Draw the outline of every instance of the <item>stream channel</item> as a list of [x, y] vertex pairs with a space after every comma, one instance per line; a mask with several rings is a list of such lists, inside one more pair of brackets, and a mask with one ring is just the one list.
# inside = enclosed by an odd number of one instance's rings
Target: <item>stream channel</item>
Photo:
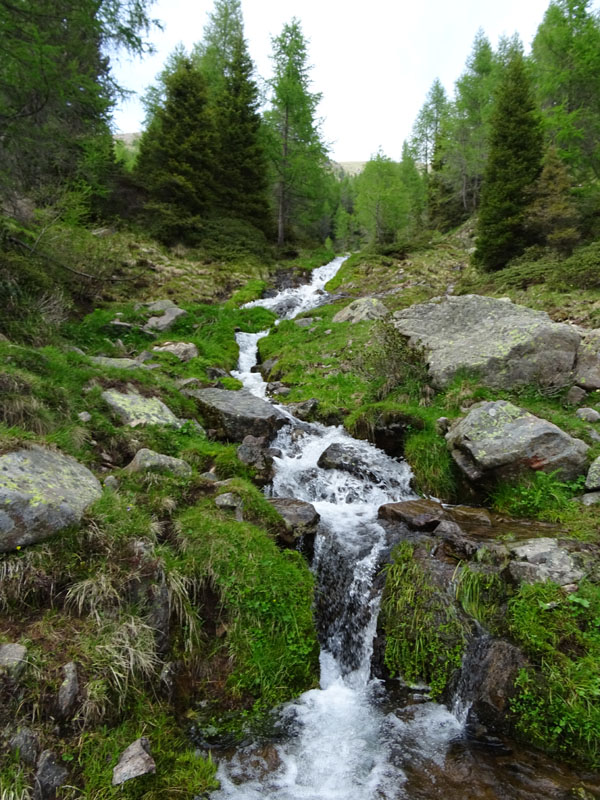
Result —
[[[291, 497], [313, 503], [321, 518], [312, 565], [317, 584], [316, 617], [321, 642], [320, 685], [276, 711], [278, 735], [218, 755], [220, 789], [210, 794], [212, 800], [424, 800], [439, 798], [446, 800], [539, 800], [597, 796], [578, 792], [582, 776], [535, 751], [505, 740], [493, 747], [470, 740], [465, 730], [463, 713], [429, 701], [424, 687], [412, 687], [392, 700], [382, 682], [371, 677], [371, 663], [380, 597], [372, 584], [389, 546], [383, 528], [377, 523], [377, 509], [381, 504], [413, 498], [410, 467], [365, 442], [352, 439], [342, 428], [298, 421], [281, 406], [276, 406], [290, 418], [273, 443], [283, 454], [275, 459], [276, 475], [268, 491], [273, 497]], [[284, 320], [330, 301], [324, 287], [344, 261], [341, 257], [313, 272], [311, 283], [250, 304], [269, 308]], [[240, 352], [238, 371], [234, 374], [252, 394], [265, 398], [267, 388], [259, 372], [250, 371], [257, 361], [257, 343], [267, 332], [237, 335]], [[318, 468], [319, 455], [333, 442], [353, 446], [361, 463], [369, 464], [364, 475]]]

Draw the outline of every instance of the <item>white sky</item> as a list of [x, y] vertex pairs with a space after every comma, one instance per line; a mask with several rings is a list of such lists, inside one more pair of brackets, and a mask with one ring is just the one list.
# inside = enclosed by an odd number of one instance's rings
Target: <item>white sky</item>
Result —
[[[284, 24], [295, 16], [301, 21], [303, 33], [309, 41], [309, 59], [312, 66], [313, 91], [323, 94], [319, 110], [324, 138], [330, 145], [332, 157], [339, 161], [366, 161], [381, 146], [388, 156], [399, 160], [403, 140], [409, 137], [413, 122], [434, 79], [438, 76], [449, 93], [463, 69], [477, 31], [481, 26], [495, 48], [500, 35], [518, 32], [527, 50], [550, 0], [367, 0], [242, 0], [246, 39], [259, 76], [267, 79], [271, 74], [271, 36], [280, 34]], [[159, 0], [151, 9], [151, 15], [163, 22], [164, 32], [154, 31], [150, 37], [158, 52], [135, 62], [125, 59], [113, 63], [114, 76], [123, 87], [142, 93], [160, 71], [168, 55], [180, 41], [188, 49], [202, 38], [208, 12], [213, 9], [213, 0]], [[115, 128], [122, 133], [142, 130], [143, 110], [137, 97], [122, 104], [115, 112]]]

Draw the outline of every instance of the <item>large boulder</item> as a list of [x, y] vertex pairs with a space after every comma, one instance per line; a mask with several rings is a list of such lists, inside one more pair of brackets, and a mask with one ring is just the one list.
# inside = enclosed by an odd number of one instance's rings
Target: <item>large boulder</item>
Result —
[[37, 446], [19, 450], [0, 457], [0, 553], [43, 540], [65, 527], [78, 523], [87, 507], [100, 497], [102, 491], [100, 483], [88, 469], [69, 456]]
[[399, 332], [408, 338], [411, 345], [424, 348], [432, 382], [439, 387], [447, 386], [459, 371], [466, 370], [476, 374], [481, 382], [490, 387], [507, 389], [522, 385], [565, 386], [571, 381], [581, 334], [572, 326], [553, 322], [546, 313], [515, 304], [509, 301], [475, 295], [448, 296], [439, 303], [418, 304], [393, 313], [393, 324]]
[[123, 423], [133, 427], [141, 425], [161, 425], [179, 428], [184, 424], [173, 413], [158, 397], [144, 397], [134, 392], [123, 393], [113, 389], [102, 392], [102, 398], [110, 407], [115, 414]]
[[389, 312], [385, 305], [381, 301], [371, 297], [363, 297], [352, 302], [333, 317], [332, 322], [336, 323], [349, 322], [352, 324], [359, 322], [381, 319], [387, 316]]
[[285, 524], [285, 530], [281, 533], [279, 538], [286, 544], [293, 545], [300, 538], [304, 536], [315, 536], [320, 517], [314, 506], [310, 503], [292, 498], [272, 498], [267, 501], [276, 509], [283, 519]]
[[188, 391], [188, 395], [195, 398], [207, 424], [207, 428], [212, 428], [216, 437], [225, 440], [242, 442], [247, 435], [272, 438], [278, 430], [286, 424], [287, 420], [286, 416], [274, 408], [270, 403], [255, 396], [246, 390], [234, 391], [210, 388], [206, 389]]
[[255, 470], [254, 480], [259, 485], [265, 485], [273, 479], [274, 472], [273, 463], [273, 457], [281, 455], [281, 451], [268, 447], [266, 437], [256, 437], [249, 435], [244, 438], [242, 443], [237, 450], [238, 459]]
[[357, 477], [361, 478], [365, 477], [376, 482], [378, 477], [373, 473], [368, 465], [362, 460], [361, 455], [356, 448], [351, 445], [339, 443], [332, 443], [323, 451], [318, 460], [317, 465], [323, 469], [335, 469], [349, 473]]
[[579, 329], [582, 336], [581, 343], [579, 348], [575, 370], [574, 382], [579, 386], [589, 391], [591, 390], [600, 389], [600, 329], [589, 330]]
[[454, 422], [446, 436], [447, 442], [456, 463], [471, 481], [479, 481], [487, 477], [507, 477], [518, 474], [528, 469], [550, 472], [557, 470], [564, 479], [574, 479], [585, 471], [588, 446], [583, 441], [573, 438], [555, 425], [505, 401], [479, 403], [472, 407], [467, 416]]

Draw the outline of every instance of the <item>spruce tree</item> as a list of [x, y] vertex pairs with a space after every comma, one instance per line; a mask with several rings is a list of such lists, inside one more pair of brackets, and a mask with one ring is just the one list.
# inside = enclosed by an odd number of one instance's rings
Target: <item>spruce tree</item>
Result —
[[253, 66], [243, 37], [239, 34], [233, 46], [229, 62], [225, 66], [224, 86], [218, 106], [215, 110], [217, 139], [216, 144], [216, 202], [223, 212], [247, 221], [266, 232], [271, 228], [268, 192], [267, 164], [261, 133], [261, 118], [258, 111], [258, 90], [253, 78]]
[[502, 74], [490, 122], [489, 156], [484, 175], [478, 225], [475, 259], [488, 271], [500, 270], [512, 258], [520, 254], [533, 241], [525, 223], [525, 213], [531, 197], [531, 189], [541, 170], [543, 140], [540, 120], [522, 53], [514, 47]]
[[164, 78], [165, 99], [163, 104], [155, 108], [150, 125], [141, 138], [136, 171], [139, 180], [148, 193], [147, 211], [156, 234], [166, 242], [193, 237], [198, 218], [210, 214], [215, 196], [214, 153], [215, 146], [214, 121], [208, 109], [205, 78], [190, 58], [180, 56], [175, 70]]

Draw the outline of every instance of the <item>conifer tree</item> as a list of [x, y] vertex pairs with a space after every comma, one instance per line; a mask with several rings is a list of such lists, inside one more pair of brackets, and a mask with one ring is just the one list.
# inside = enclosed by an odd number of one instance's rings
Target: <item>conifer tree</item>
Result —
[[214, 161], [215, 138], [214, 122], [208, 108], [205, 78], [190, 58], [180, 56], [175, 70], [164, 78], [165, 90], [165, 102], [155, 109], [150, 126], [142, 136], [136, 172], [149, 197], [147, 208], [157, 235], [168, 242], [189, 236], [193, 231], [193, 217], [209, 215], [215, 196]]
[[520, 254], [532, 240], [525, 223], [525, 213], [531, 197], [531, 189], [541, 170], [543, 140], [540, 120], [522, 53], [519, 49], [514, 49], [503, 71], [490, 121], [489, 156], [484, 176], [479, 216], [475, 258], [488, 271], [502, 269], [512, 257]]
[[223, 211], [233, 216], [246, 220], [265, 232], [270, 229], [270, 212], [267, 194], [268, 185], [266, 157], [261, 134], [261, 118], [258, 111], [258, 89], [252, 77], [253, 67], [244, 39], [240, 33], [235, 41], [229, 61], [225, 66], [225, 79], [220, 101], [215, 111], [217, 139], [216, 168], [216, 186], [217, 202]]
[[298, 21], [294, 19], [285, 25], [280, 35], [272, 40], [273, 48], [274, 76], [270, 82], [272, 90], [271, 108], [265, 115], [268, 137], [269, 155], [274, 175], [274, 190], [277, 220], [277, 239], [279, 246], [283, 245], [289, 232], [292, 213], [296, 219], [310, 221], [319, 216], [319, 200], [325, 189], [326, 149], [321, 139], [316, 111], [321, 94], [311, 92], [307, 48], [307, 44]]

